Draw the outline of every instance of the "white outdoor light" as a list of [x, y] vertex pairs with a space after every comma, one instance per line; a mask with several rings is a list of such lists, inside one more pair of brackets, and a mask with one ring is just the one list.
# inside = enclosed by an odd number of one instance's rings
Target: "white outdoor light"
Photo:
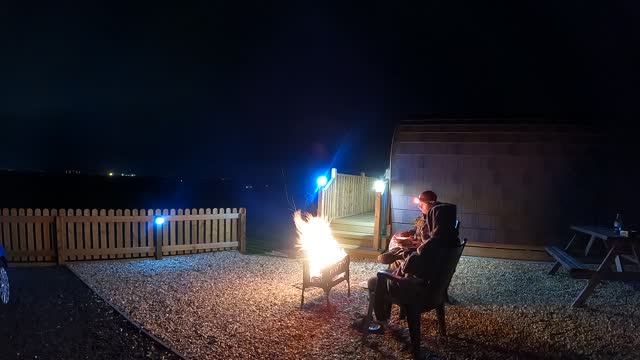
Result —
[[374, 188], [376, 192], [378, 192], [383, 193], [385, 189], [385, 182], [382, 180], [376, 180], [374, 184]]
[[322, 187], [326, 185], [328, 181], [327, 177], [323, 175], [324, 176], [319, 176], [317, 179], [317, 185], [320, 187]]
[[155, 223], [156, 225], [160, 225], [164, 224], [165, 220], [165, 218], [163, 217], [156, 217], [155, 219]]

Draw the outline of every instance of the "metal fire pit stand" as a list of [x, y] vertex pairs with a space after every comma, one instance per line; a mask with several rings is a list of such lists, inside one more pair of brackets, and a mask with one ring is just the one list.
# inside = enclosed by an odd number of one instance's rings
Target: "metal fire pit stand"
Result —
[[321, 277], [311, 277], [309, 271], [309, 264], [307, 260], [303, 261], [303, 279], [301, 301], [300, 307], [302, 308], [304, 303], [304, 292], [306, 288], [314, 287], [318, 287], [323, 289], [326, 295], [327, 305], [330, 307], [329, 296], [330, 289], [343, 281], [347, 281], [348, 289], [348, 295], [350, 298], [350, 271], [349, 273], [350, 258], [348, 254], [345, 257], [333, 265], [326, 268], [321, 271]]

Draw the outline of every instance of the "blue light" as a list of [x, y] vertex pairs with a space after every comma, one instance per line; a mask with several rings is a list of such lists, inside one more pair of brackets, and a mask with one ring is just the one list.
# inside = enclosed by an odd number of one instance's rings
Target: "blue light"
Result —
[[322, 187], [326, 185], [328, 180], [326, 176], [319, 176], [317, 179], [317, 185], [320, 187]]
[[156, 217], [155, 219], [155, 223], [156, 225], [160, 225], [164, 224], [165, 220], [165, 218], [163, 217]]

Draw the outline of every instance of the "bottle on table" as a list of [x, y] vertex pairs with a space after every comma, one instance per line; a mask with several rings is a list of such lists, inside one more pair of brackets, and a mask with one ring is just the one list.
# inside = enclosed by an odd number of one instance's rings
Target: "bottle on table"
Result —
[[619, 234], [622, 229], [622, 218], [620, 214], [618, 213], [614, 221], [614, 232]]

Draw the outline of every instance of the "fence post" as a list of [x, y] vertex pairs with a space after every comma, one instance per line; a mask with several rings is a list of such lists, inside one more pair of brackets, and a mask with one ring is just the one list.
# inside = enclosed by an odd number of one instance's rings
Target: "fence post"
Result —
[[326, 218], [324, 215], [325, 209], [325, 203], [324, 205], [325, 197], [325, 193], [324, 189], [321, 188], [318, 192], [318, 200], [317, 217]]
[[58, 265], [62, 265], [65, 263], [64, 246], [64, 216], [55, 216], [55, 224], [56, 230], [54, 238], [54, 242], [56, 247], [56, 259]]
[[246, 209], [244, 208], [240, 208], [239, 211], [239, 235], [240, 251], [242, 254], [246, 254]]
[[381, 207], [381, 202], [382, 194], [376, 191], [375, 203], [374, 210], [374, 227], [373, 242], [372, 246], [374, 250], [379, 250], [380, 246], [381, 221], [381, 214], [382, 216]]
[[159, 260], [163, 259], [163, 255], [162, 248], [163, 241], [162, 230], [164, 226], [164, 224], [159, 224], [155, 221], [155, 217], [152, 220], [156, 226], [154, 226], [154, 239], [155, 253], [155, 257], [158, 261]]

